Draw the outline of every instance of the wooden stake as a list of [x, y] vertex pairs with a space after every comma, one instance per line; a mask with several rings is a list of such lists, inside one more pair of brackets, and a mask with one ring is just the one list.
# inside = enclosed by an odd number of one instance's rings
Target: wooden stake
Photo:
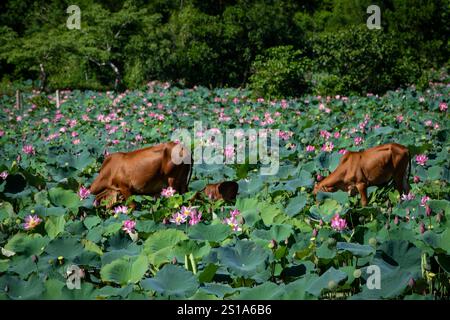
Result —
[[20, 90], [16, 90], [16, 109], [22, 110], [21, 109], [22, 105], [21, 96]]
[[59, 108], [60, 106], [60, 97], [59, 90], [56, 90], [56, 107]]

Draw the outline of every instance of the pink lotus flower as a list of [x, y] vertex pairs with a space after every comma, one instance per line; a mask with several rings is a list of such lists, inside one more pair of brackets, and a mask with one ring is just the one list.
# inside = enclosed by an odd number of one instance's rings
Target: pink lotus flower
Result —
[[135, 232], [135, 230], [136, 222], [132, 220], [124, 220], [123, 223], [122, 230], [129, 234], [131, 234]]
[[128, 213], [128, 209], [127, 206], [121, 205], [123, 206], [119, 206], [114, 209], [114, 213], [116, 214], [120, 214], [121, 213], [126, 214]]
[[240, 215], [240, 211], [236, 209], [235, 209], [231, 211], [230, 214], [232, 218], [236, 218], [236, 216]]
[[409, 192], [408, 194], [402, 194], [401, 199], [401, 200], [406, 201], [410, 201], [414, 199], [415, 199], [415, 195], [413, 193]]
[[309, 145], [306, 147], [306, 151], [309, 152], [314, 152], [315, 151], [315, 147], [311, 145]]
[[347, 153], [349, 151], [345, 149], [341, 149], [341, 151], [340, 149], [338, 153], [343, 155]]
[[5, 132], [6, 131], [0, 130], [0, 137], [4, 136]]
[[447, 103], [441, 102], [439, 105], [439, 107], [440, 111], [444, 112], [447, 111], [448, 107]]
[[161, 194], [162, 196], [167, 198], [171, 197], [175, 194], [176, 190], [169, 186], [169, 187], [162, 190]]
[[363, 138], [361, 137], [357, 137], [353, 139], [355, 140], [354, 141], [355, 145], [359, 145], [362, 144], [363, 140]]
[[339, 139], [341, 135], [340, 132], [338, 132], [338, 131], [334, 133], [334, 138], [338, 139], [338, 137]]
[[233, 146], [229, 145], [228, 144], [225, 148], [225, 152], [224, 150], [225, 156], [228, 160], [229, 159], [233, 157], [235, 153], [235, 150]]
[[321, 130], [320, 132], [320, 136], [326, 140], [328, 140], [330, 138], [331, 134], [330, 132], [329, 134], [329, 132], [325, 130]]
[[84, 200], [85, 199], [91, 194], [89, 188], [85, 188], [84, 186], [81, 186], [78, 192], [78, 196], [79, 196], [81, 200]]
[[76, 139], [71, 142], [75, 145], [81, 144], [79, 143], [81, 142], [80, 139]]
[[191, 226], [194, 225], [198, 224], [201, 220], [202, 214], [201, 212], [197, 213], [196, 214], [196, 210], [195, 210], [191, 212], [190, 217], [189, 223]]
[[319, 174], [317, 174], [316, 179], [319, 183], [321, 180], [323, 180], [323, 176]]
[[423, 196], [421, 199], [421, 201], [420, 205], [423, 207], [425, 207], [430, 199], [431, 198], [427, 196]]
[[432, 120], [428, 120], [424, 122], [425, 126], [430, 127], [434, 126], [433, 125]]
[[225, 224], [229, 225], [232, 229], [234, 231], [242, 231], [242, 229], [237, 221], [235, 217], [229, 217], [231, 218], [226, 218], [224, 221]]
[[425, 154], [419, 154], [418, 156], [417, 154], [415, 159], [417, 164], [423, 166], [424, 166], [429, 159], [428, 158]]
[[347, 227], [347, 223], [345, 219], [341, 218], [340, 218], [339, 214], [335, 214], [331, 221], [331, 227], [337, 231], [341, 231], [345, 229]]
[[77, 137], [78, 135], [79, 134], [75, 131], [74, 130], [71, 134], [72, 137]]
[[186, 222], [186, 217], [182, 214], [180, 212], [176, 212], [178, 213], [173, 214], [170, 220], [169, 221], [176, 224], [177, 225], [179, 225]]
[[33, 154], [33, 155], [35, 154], [35, 150], [33, 146], [31, 145], [25, 145], [22, 149], [22, 151], [26, 154]]
[[8, 172], [6, 171], [4, 171], [0, 173], [0, 178], [2, 178], [3, 180], [7, 180], [6, 179], [8, 176]]
[[333, 142], [329, 141], [328, 141], [323, 145], [321, 150], [327, 152], [332, 152], [334, 147], [334, 146]]
[[404, 119], [403, 115], [398, 115], [396, 118], [397, 122], [400, 123], [404, 120]]
[[417, 183], [421, 181], [420, 177], [418, 176], [414, 176], [413, 179], [414, 183]]
[[196, 210], [190, 207], [182, 206], [180, 212], [183, 216], [187, 217], [191, 215], [191, 214], [196, 212]]
[[25, 222], [23, 225], [23, 226], [25, 230], [29, 230], [33, 229], [37, 226], [42, 222], [42, 219], [40, 218], [36, 215], [29, 215], [25, 217]]

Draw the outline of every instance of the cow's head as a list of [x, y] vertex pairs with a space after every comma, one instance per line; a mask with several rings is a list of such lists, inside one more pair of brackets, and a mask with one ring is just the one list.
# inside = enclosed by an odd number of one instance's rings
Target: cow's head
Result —
[[324, 192], [333, 192], [335, 191], [335, 187], [331, 186], [324, 185], [323, 183], [316, 183], [313, 190], [313, 194], [316, 195], [319, 191]]

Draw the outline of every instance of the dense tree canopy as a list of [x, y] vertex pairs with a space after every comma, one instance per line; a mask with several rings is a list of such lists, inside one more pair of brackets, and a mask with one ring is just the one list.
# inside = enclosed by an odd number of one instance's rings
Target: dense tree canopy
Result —
[[[0, 3], [0, 71], [3, 91], [15, 83], [30, 79], [35, 81], [34, 85], [50, 90], [57, 88], [136, 88], [150, 80], [171, 80], [181, 85], [242, 86], [249, 84], [263, 95], [297, 94], [307, 91], [326, 93], [380, 92], [429, 78], [428, 70], [448, 64], [449, 1], [389, 0], [378, 1], [381, 11], [381, 30], [370, 30], [366, 27], [367, 9], [373, 0], [305, 0], [301, 1], [287, 0], [160, 0], [76, 1], [81, 10], [81, 29], [70, 30], [65, 26], [69, 15], [66, 10], [74, 1], [58, 0], [12, 0]], [[271, 71], [261, 69], [268, 66], [272, 68], [282, 68], [274, 79], [270, 78]], [[283, 48], [290, 48], [282, 54]], [[276, 57], [282, 60], [277, 64]]]

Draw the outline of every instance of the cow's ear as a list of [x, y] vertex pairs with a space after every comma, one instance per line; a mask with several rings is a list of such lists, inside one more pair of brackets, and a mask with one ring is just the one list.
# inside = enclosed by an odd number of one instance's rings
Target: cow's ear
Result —
[[236, 182], [232, 181], [225, 181], [220, 184], [218, 190], [219, 188], [219, 192], [222, 196], [225, 201], [230, 201], [235, 200], [237, 195], [239, 186]]

